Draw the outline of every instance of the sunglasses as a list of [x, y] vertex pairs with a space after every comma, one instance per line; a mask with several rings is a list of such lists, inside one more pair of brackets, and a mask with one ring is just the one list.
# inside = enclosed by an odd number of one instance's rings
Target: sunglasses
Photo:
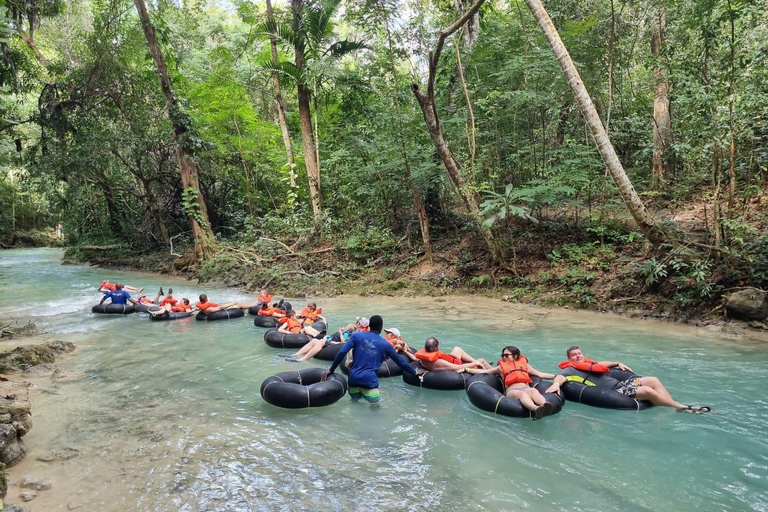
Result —
[[513, 354], [511, 353], [502, 353], [502, 357], [506, 357], [513, 356]]

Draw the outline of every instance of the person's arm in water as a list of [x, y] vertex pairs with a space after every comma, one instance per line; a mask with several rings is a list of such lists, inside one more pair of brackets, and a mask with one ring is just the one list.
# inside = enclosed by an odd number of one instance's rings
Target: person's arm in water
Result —
[[418, 375], [418, 372], [409, 364], [407, 360], [402, 357], [388, 342], [385, 350], [386, 354], [402, 368], [406, 372], [410, 373], [414, 375]]
[[107, 298], [111, 297], [111, 292], [109, 291], [106, 293], [105, 293], [100, 302], [99, 305], [103, 304], [105, 302]]

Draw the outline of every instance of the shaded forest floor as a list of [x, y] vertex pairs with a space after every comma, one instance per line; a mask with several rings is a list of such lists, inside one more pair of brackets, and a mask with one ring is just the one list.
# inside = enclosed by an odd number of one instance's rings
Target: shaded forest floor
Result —
[[[88, 261], [95, 264], [185, 275], [198, 281], [256, 290], [267, 287], [275, 294], [292, 297], [341, 295], [429, 296], [468, 293], [528, 304], [617, 312], [632, 316], [674, 320], [703, 325], [725, 319], [723, 298], [729, 291], [747, 287], [761, 288], [768, 281], [748, 265], [743, 269], [733, 262], [708, 258], [692, 260], [671, 254], [658, 254], [630, 229], [630, 221], [619, 210], [605, 213], [606, 221], [595, 221], [595, 213], [588, 219], [572, 218], [571, 212], [549, 212], [538, 225], [512, 226], [514, 245], [513, 271], [502, 270], [491, 263], [477, 235], [454, 226], [434, 235], [435, 254], [431, 262], [424, 257], [417, 231], [385, 249], [368, 245], [365, 239], [349, 238], [295, 249], [285, 242], [263, 237], [249, 244], [231, 245], [223, 243], [219, 255], [199, 268], [179, 268], [180, 260], [164, 251], [139, 254], [123, 248], [105, 251], [69, 249], [66, 256], [72, 261]], [[697, 202], [660, 210], [665, 218], [696, 239], [707, 242], [711, 237], [712, 215], [705, 203]], [[767, 232], [762, 201], [745, 206], [743, 221], [757, 239]], [[752, 327], [768, 329], [768, 325], [753, 321]]]

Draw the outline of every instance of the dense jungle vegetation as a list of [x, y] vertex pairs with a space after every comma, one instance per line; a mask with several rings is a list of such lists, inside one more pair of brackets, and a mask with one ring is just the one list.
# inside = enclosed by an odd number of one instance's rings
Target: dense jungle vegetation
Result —
[[150, 266], [159, 261], [208, 279], [226, 274], [234, 285], [300, 287], [309, 284], [391, 293], [411, 287], [492, 289], [516, 299], [622, 308], [639, 302], [652, 309], [713, 311], [724, 291], [749, 286], [765, 289], [768, 279], [768, 8], [763, 0], [546, 0], [366, 0], [215, 1], [75, 0], [0, 0], [0, 241], [9, 246], [31, 240], [33, 233], [56, 229], [78, 257]]

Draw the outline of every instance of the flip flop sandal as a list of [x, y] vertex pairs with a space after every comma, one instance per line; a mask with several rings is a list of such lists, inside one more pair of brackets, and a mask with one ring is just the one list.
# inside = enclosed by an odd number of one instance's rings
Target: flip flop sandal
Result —
[[707, 412], [711, 412], [711, 408], [707, 406], [697, 406], [687, 405], [684, 409], [680, 409], [681, 412], [685, 412], [699, 415]]

